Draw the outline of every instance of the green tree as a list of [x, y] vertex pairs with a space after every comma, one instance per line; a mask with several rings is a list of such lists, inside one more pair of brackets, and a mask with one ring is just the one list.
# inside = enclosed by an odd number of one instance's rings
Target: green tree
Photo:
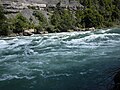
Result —
[[10, 29], [8, 24], [7, 19], [4, 14], [4, 11], [1, 5], [0, 8], [0, 35], [5, 35], [3, 36], [9, 35], [9, 33]]
[[53, 14], [50, 19], [52, 25], [55, 26], [55, 29], [60, 30], [62, 32], [68, 31], [70, 29], [74, 29], [76, 22], [74, 14], [70, 11], [68, 10], [61, 10], [57, 11], [57, 9]]
[[35, 30], [36, 28], [37, 32], [43, 31], [47, 28], [45, 27], [48, 26], [48, 22], [47, 19], [43, 13], [39, 11], [34, 11], [33, 14], [39, 21], [39, 25], [35, 26]]
[[120, 0], [113, 0], [113, 5], [115, 5], [120, 11]]
[[59, 27], [62, 31], [66, 31], [70, 29], [74, 29], [76, 22], [73, 12], [72, 12], [68, 10], [63, 10], [61, 16], [61, 20], [60, 27]]
[[14, 18], [13, 22], [14, 28], [13, 32], [16, 33], [21, 33], [25, 30], [23, 29], [28, 29], [29, 27], [29, 21], [20, 13]]
[[59, 12], [60, 11], [54, 11], [51, 17], [50, 16], [50, 21], [52, 25], [56, 28], [58, 28], [60, 25], [61, 20], [61, 16]]
[[5, 19], [6, 21], [6, 17], [5, 17], [3, 9], [1, 5], [0, 6], [0, 23], [2, 23]]
[[112, 21], [120, 20], [120, 10], [116, 7], [115, 7], [112, 12], [112, 13], [111, 17]]
[[75, 14], [76, 18], [76, 25], [74, 26], [79, 27], [81, 28], [85, 26], [83, 25], [82, 27], [81, 22], [84, 17], [84, 11], [78, 10], [77, 10]]
[[84, 18], [83, 16], [81, 23], [82, 21], [83, 26], [84, 24], [86, 28], [91, 27], [98, 27], [102, 26], [102, 25], [104, 19], [102, 15], [100, 15], [98, 11], [95, 11], [91, 9], [86, 9], [84, 12]]
[[47, 19], [43, 13], [39, 11], [34, 11], [33, 15], [39, 20], [39, 24], [43, 25], [41, 26], [46, 26], [48, 24]]

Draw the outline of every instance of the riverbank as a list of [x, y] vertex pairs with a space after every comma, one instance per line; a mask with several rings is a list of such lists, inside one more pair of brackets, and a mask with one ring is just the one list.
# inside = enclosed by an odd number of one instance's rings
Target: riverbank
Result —
[[[9, 37], [22, 36], [30, 36], [34, 34], [48, 34], [49, 33], [48, 31], [44, 31], [36, 32], [36, 30], [34, 29], [29, 29], [27, 30], [23, 30], [23, 32], [19, 33], [15, 34], [17, 33], [12, 33], [8, 35]], [[95, 31], [95, 28], [93, 27], [91, 28], [84, 28], [80, 29], [82, 28], [78, 28], [75, 30], [68, 30], [65, 32], [69, 32], [82, 31]], [[61, 33], [59, 32], [50, 32], [51, 33]], [[54, 31], [54, 30], [53, 29], [53, 31]]]
[[[42, 31], [38, 33], [34, 32], [37, 30], [33, 29], [27, 29], [29, 30], [24, 30], [25, 32], [17, 34], [13, 33], [7, 36], [1, 36], [4, 37], [11, 37], [22, 36], [26, 36], [37, 35], [35, 34], [39, 35], [37, 34], [41, 35], [45, 34], [49, 34], [50, 33], [47, 31]], [[69, 32], [80, 32], [93, 31], [102, 30], [100, 29], [107, 31], [105, 30], [111, 29], [115, 29], [120, 28], [120, 26], [118, 25], [115, 26], [107, 28], [103, 28], [99, 29], [100, 28], [95, 29], [94, 27], [90, 28], [80, 28], [76, 30], [69, 30], [65, 33]], [[63, 33], [65, 32], [49, 32], [51, 33]]]

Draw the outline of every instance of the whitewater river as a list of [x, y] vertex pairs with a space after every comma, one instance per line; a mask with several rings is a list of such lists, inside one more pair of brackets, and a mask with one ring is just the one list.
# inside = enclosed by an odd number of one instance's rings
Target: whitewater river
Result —
[[119, 67], [120, 69], [120, 29], [114, 29], [99, 30], [92, 32], [94, 31], [79, 32], [63, 33], [40, 35], [35, 35], [28, 37], [12, 37], [0, 38], [0, 90], [106, 90], [111, 87], [113, 83], [112, 79], [114, 75], [114, 73]]

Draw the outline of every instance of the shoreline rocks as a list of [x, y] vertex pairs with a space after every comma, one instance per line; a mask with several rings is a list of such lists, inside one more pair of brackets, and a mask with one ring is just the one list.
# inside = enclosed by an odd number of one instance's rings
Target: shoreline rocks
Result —
[[[48, 34], [50, 32], [46, 31], [42, 31], [36, 32], [36, 30], [34, 29], [27, 29], [29, 30], [25, 30], [21, 33], [12, 33], [9, 35], [7, 35], [11, 37], [20, 36], [30, 36], [34, 34]], [[82, 31], [95, 31], [95, 28], [93, 27], [91, 28], [81, 28], [83, 29], [79, 28], [78, 30], [78, 28], [74, 30], [69, 30], [66, 32], [70, 32], [79, 31], [77, 32]], [[51, 33], [52, 33], [52, 32], [51, 31]], [[54, 33], [54, 32], [53, 31], [53, 33]]]
[[95, 27], [90, 27], [92, 28], [86, 28], [85, 31], [95, 31]]
[[24, 30], [23, 35], [26, 36], [31, 36], [34, 32], [36, 30], [32, 29], [28, 29], [30, 30]]

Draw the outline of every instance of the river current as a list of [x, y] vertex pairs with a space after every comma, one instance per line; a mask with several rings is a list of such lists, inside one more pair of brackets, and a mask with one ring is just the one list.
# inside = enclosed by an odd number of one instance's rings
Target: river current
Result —
[[111, 29], [93, 31], [79, 32], [62, 33], [58, 33], [39, 35], [28, 36], [9, 37], [0, 38], [0, 90], [107, 90], [114, 84], [112, 78], [113, 80], [114, 73], [116, 70], [120, 68], [120, 29], [118, 28], [115, 28]]

